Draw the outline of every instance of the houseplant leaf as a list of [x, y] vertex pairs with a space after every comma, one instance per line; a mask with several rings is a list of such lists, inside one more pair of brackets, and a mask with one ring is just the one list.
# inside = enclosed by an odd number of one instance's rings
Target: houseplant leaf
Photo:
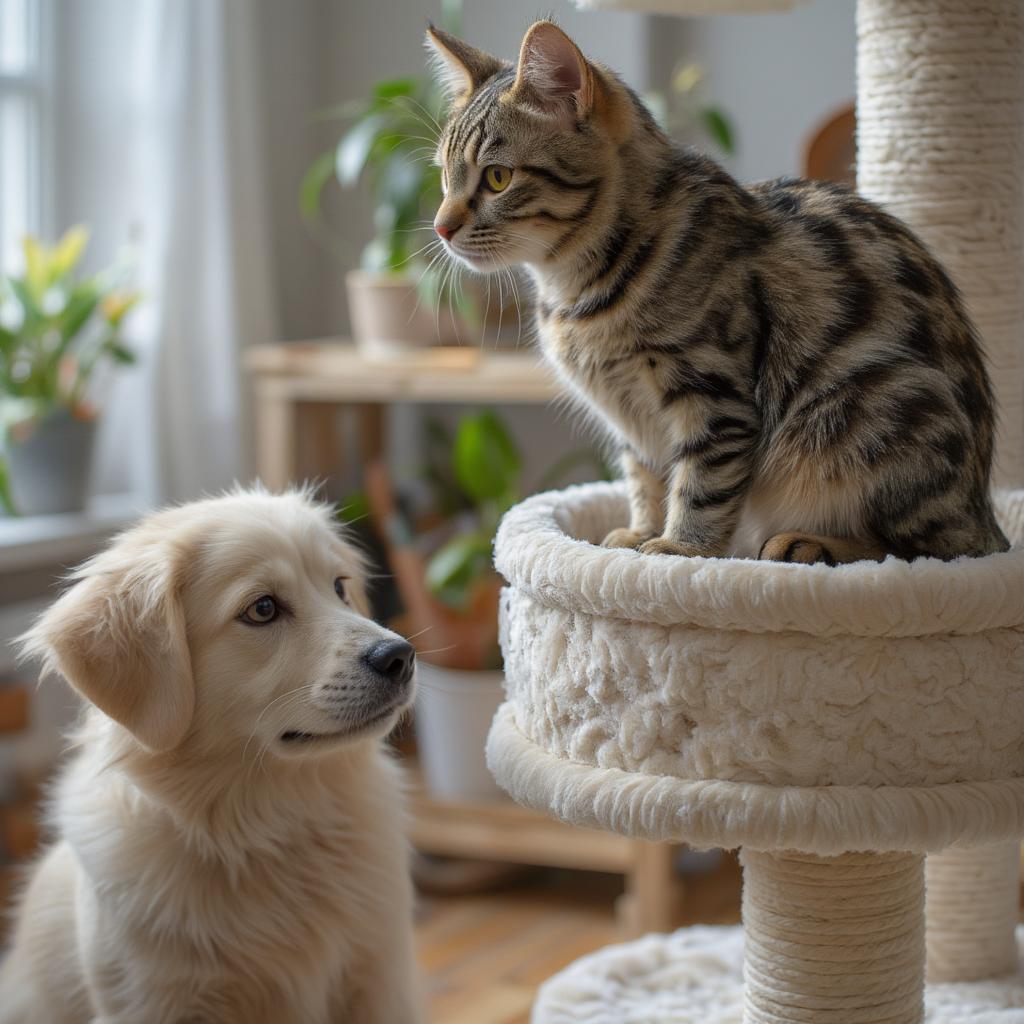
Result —
[[10, 484], [9, 473], [6, 459], [0, 454], [0, 508], [9, 515], [17, 515], [17, 511], [14, 503], [10, 488]]
[[116, 362], [125, 365], [130, 365], [136, 363], [136, 356], [134, 352], [119, 341], [115, 339], [109, 339], [105, 345], [105, 349]]
[[309, 168], [304, 176], [300, 187], [299, 206], [301, 215], [308, 221], [314, 221], [319, 214], [320, 200], [324, 188], [335, 172], [336, 155], [333, 150], [320, 155]]
[[412, 96], [416, 93], [418, 84], [416, 79], [411, 77], [387, 80], [380, 82], [374, 87], [373, 95], [376, 100], [389, 101], [402, 96]]
[[490, 410], [466, 417], [460, 424], [455, 440], [454, 463], [457, 478], [461, 487], [476, 501], [505, 501], [514, 490], [521, 467], [519, 452], [500, 419]]
[[491, 537], [483, 533], [472, 533], [455, 537], [437, 551], [428, 563], [425, 576], [426, 583], [432, 592], [447, 599], [448, 603], [461, 607], [472, 584], [491, 564]]
[[32, 324], [43, 318], [43, 313], [32, 292], [24, 281], [14, 278], [8, 278], [7, 282], [10, 289], [21, 306], [24, 314], [23, 330], [27, 331], [31, 329]]
[[380, 113], [368, 115], [354, 124], [343, 136], [336, 149], [335, 168], [340, 184], [347, 187], [355, 184], [366, 166], [378, 137], [387, 125], [387, 116]]
[[25, 263], [25, 279], [26, 289], [37, 302], [41, 302], [43, 296], [50, 282], [49, 267], [49, 257], [43, 245], [36, 239], [30, 236], [26, 236], [23, 241], [23, 248]]
[[62, 341], [62, 348], [66, 348], [92, 316], [99, 302], [99, 295], [96, 289], [91, 284], [87, 283], [76, 288], [72, 293], [63, 311], [58, 319], [58, 328]]
[[414, 222], [418, 217], [422, 171], [417, 161], [401, 149], [396, 148], [380, 168], [378, 187], [380, 193], [396, 212], [396, 224], [408, 225]]
[[726, 155], [733, 155], [735, 151], [735, 140], [731, 123], [724, 113], [719, 109], [714, 107], [706, 107], [701, 110], [699, 115], [701, 123], [708, 134]]
[[89, 231], [82, 225], [78, 225], [68, 230], [53, 249], [50, 259], [50, 268], [51, 280], [56, 280], [68, 274], [77, 264], [88, 241]]

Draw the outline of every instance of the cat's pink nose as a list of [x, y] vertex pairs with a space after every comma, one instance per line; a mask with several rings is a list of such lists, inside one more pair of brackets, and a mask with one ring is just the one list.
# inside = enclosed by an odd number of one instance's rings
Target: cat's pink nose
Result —
[[434, 225], [437, 234], [446, 241], [450, 241], [460, 226], [460, 225], [451, 226], [441, 223]]

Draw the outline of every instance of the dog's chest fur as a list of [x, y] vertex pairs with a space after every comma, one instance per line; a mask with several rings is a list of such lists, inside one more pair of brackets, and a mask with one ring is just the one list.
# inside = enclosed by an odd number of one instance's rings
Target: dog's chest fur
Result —
[[[76, 828], [76, 819], [89, 812], [79, 792], [73, 815], [62, 815], [61, 826], [90, 882], [79, 903], [86, 926], [87, 972], [104, 981], [104, 991], [118, 993], [118, 1005], [107, 1008], [125, 1019], [144, 1006], [147, 1020], [246, 1021], [252, 1024], [318, 1024], [346, 1018], [346, 998], [356, 999], [366, 964], [390, 945], [387, 908], [380, 902], [406, 899], [406, 845], [392, 814], [377, 814], [381, 829], [366, 831], [366, 808], [353, 808], [353, 800], [395, 802], [387, 765], [380, 779], [363, 778], [364, 791], [355, 795], [325, 782], [290, 807], [245, 809], [242, 813], [266, 819], [240, 818], [230, 857], [219, 853], [211, 837], [228, 822], [211, 823], [210, 833], [188, 828], [136, 799], [107, 822], [108, 829]], [[401, 891], [366, 886], [366, 864], [393, 880]], [[97, 803], [96, 812], [110, 817], [110, 800]], [[178, 964], [181, 977], [168, 977], [167, 964]], [[131, 962], [125, 962], [123, 950], [132, 950]]]

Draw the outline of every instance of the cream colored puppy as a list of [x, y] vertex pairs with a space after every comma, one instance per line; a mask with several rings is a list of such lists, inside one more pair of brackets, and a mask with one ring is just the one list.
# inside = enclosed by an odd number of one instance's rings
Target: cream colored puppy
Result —
[[276, 495], [241, 493], [158, 512], [124, 534], [76, 574], [77, 580], [25, 637], [25, 649], [63, 676], [89, 703], [72, 756], [57, 782], [52, 818], [58, 841], [37, 865], [19, 913], [11, 952], [0, 976], [0, 1023], [15, 1024], [408, 1024], [421, 1020], [414, 980], [410, 885], [397, 768], [383, 753], [381, 740], [413, 698], [412, 646], [367, 618], [360, 559], [335, 531], [328, 512], [300, 494]]

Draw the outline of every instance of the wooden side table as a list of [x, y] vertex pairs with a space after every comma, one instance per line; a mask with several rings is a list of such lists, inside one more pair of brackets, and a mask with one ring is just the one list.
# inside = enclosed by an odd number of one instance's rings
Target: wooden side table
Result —
[[545, 404], [558, 394], [551, 378], [532, 353], [484, 352], [469, 348], [438, 348], [410, 355], [402, 360], [368, 360], [342, 339], [330, 341], [282, 343], [250, 347], [243, 355], [243, 366], [252, 378], [256, 416], [257, 466], [263, 482], [272, 489], [280, 489], [299, 477], [300, 435], [302, 440], [302, 460], [314, 473], [327, 474], [340, 464], [340, 454], [334, 445], [334, 428], [339, 407], [355, 408], [360, 418], [360, 451], [367, 459], [380, 454], [383, 436], [382, 405], [390, 403], [465, 403]]

